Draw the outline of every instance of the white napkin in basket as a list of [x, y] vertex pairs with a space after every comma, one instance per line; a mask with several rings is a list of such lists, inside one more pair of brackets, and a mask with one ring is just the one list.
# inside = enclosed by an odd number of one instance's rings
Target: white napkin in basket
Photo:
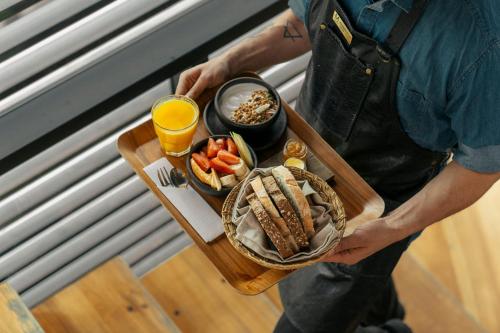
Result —
[[163, 167], [170, 171], [173, 167], [169, 161], [165, 158], [161, 158], [143, 169], [169, 201], [171, 202], [203, 239], [207, 243], [214, 240], [220, 235], [224, 233], [224, 230], [221, 218], [209, 204], [189, 185], [187, 189], [177, 188], [171, 186], [163, 187], [158, 179], [157, 172], [158, 168]]

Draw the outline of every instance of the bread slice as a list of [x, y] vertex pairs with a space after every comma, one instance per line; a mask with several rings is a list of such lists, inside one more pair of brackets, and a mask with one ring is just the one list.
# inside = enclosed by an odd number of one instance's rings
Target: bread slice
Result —
[[263, 184], [267, 192], [270, 196], [276, 205], [281, 215], [287, 224], [291, 233], [295, 240], [297, 244], [300, 248], [307, 248], [309, 244], [306, 234], [305, 234], [301, 223], [288, 200], [279, 188], [273, 176], [269, 176], [262, 179]]
[[305, 232], [309, 240], [315, 234], [310, 206], [306, 198], [292, 173], [285, 166], [279, 166], [272, 169], [272, 174], [276, 180], [280, 189], [290, 202], [296, 213], [299, 217], [303, 225]]
[[280, 215], [274, 204], [265, 189], [260, 176], [256, 176], [250, 183], [258, 199], [266, 211], [269, 215], [273, 222], [278, 228], [281, 233], [294, 253], [298, 252], [299, 249], [287, 225], [284, 220]]
[[246, 197], [250, 205], [253, 212], [267, 235], [278, 251], [280, 255], [284, 258], [290, 257], [293, 253], [289, 247], [286, 241], [278, 229], [274, 224], [262, 205], [258, 199], [256, 193], [252, 193]]

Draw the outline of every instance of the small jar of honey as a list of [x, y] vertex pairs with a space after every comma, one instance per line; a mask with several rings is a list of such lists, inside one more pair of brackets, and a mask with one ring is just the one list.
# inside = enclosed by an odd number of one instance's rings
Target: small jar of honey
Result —
[[290, 139], [285, 143], [283, 151], [284, 162], [285, 161], [292, 157], [295, 158], [299, 159], [305, 162], [307, 157], [308, 148], [307, 147], [304, 143], [299, 141], [295, 139]]

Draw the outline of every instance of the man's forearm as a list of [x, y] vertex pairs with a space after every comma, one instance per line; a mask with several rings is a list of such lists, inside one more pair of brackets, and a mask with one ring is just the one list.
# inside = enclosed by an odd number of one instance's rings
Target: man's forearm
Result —
[[500, 177], [500, 173], [488, 174], [478, 173], [467, 169], [454, 162], [452, 162], [435, 178], [425, 186], [422, 190], [409, 200], [391, 213], [386, 218], [388, 225], [394, 226], [399, 234], [401, 239], [457, 212], [468, 207], [480, 198]]
[[310, 50], [310, 45], [307, 33], [303, 23], [295, 16], [291, 10], [287, 10], [275, 20], [272, 26], [268, 28], [261, 33], [245, 40], [241, 43], [227, 51], [223, 56], [228, 62], [232, 73], [238, 73], [244, 71], [256, 71], [269, 66], [292, 59]]

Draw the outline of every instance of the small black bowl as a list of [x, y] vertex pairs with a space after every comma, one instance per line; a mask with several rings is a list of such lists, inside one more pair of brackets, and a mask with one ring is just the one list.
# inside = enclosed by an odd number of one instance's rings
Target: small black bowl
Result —
[[[217, 115], [221, 122], [231, 131], [237, 132], [243, 135], [256, 134], [262, 133], [269, 129], [277, 119], [280, 112], [283, 112], [281, 104], [281, 100], [275, 88], [266, 82], [260, 79], [252, 77], [239, 77], [227, 82], [218, 89], [214, 99], [214, 106]], [[236, 85], [250, 83], [259, 85], [267, 89], [273, 96], [277, 103], [278, 109], [276, 113], [269, 119], [261, 123], [255, 124], [242, 124], [233, 121], [223, 113], [220, 107], [220, 100], [225, 92], [230, 88]]]
[[[196, 186], [200, 190], [205, 193], [209, 195], [216, 196], [222, 196], [226, 195], [230, 192], [232, 188], [223, 188], [219, 191], [216, 190], [199, 180], [192, 170], [190, 162], [192, 154], [200, 151], [202, 147], [208, 143], [209, 137], [198, 142], [191, 147], [190, 151], [187, 156], [186, 161], [186, 167], [188, 174], [190, 182]], [[254, 163], [254, 168], [256, 167], [258, 162], [256, 154], [252, 147], [247, 144]], [[216, 140], [220, 138], [229, 138], [232, 136], [226, 135], [215, 135], [210, 137]]]

